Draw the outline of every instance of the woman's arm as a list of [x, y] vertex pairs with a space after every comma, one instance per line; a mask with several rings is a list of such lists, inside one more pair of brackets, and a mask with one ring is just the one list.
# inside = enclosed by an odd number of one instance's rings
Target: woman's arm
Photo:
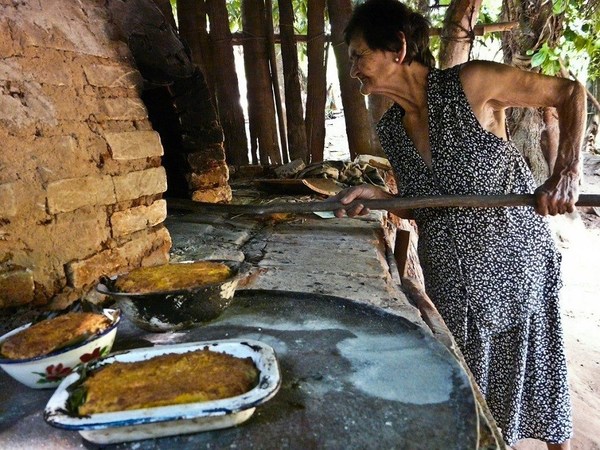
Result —
[[579, 161], [586, 120], [586, 93], [584, 87], [578, 82], [562, 78], [546, 76], [521, 70], [507, 65], [485, 61], [475, 61], [465, 64], [461, 71], [461, 79], [465, 93], [482, 127], [502, 137], [504, 127], [505, 109], [511, 107], [555, 107], [558, 114], [559, 124], [559, 140], [557, 158], [552, 175], [535, 191], [537, 202], [536, 209], [539, 214], [560, 214], [573, 211], [578, 194]]

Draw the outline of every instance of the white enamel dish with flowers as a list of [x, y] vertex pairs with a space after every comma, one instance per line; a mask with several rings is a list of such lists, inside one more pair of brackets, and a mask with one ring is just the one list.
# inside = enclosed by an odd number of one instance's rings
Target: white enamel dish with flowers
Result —
[[[120, 320], [120, 311], [112, 309], [104, 309], [102, 313], [110, 319], [110, 325], [102, 331], [79, 342], [56, 350], [48, 354], [24, 359], [14, 359], [0, 358], [0, 367], [13, 378], [29, 387], [37, 389], [56, 388], [63, 379], [73, 372], [78, 365], [93, 361], [109, 353], [115, 340], [118, 324]], [[28, 323], [0, 337], [0, 346], [8, 338], [30, 327], [33, 323]]]
[[251, 358], [259, 372], [259, 379], [256, 386], [244, 394], [224, 399], [94, 414], [82, 416], [70, 413], [69, 403], [70, 391], [84, 375], [82, 370], [73, 373], [63, 380], [47, 404], [44, 414], [45, 421], [54, 427], [77, 431], [88, 441], [98, 444], [107, 444], [192, 433], [225, 428], [240, 424], [250, 418], [257, 407], [272, 398], [280, 388], [281, 382], [279, 366], [273, 348], [261, 342], [247, 339], [242, 340], [231, 339], [224, 340], [165, 345], [137, 349], [116, 353], [87, 366], [86, 370], [90, 371], [113, 362], [130, 362], [146, 360], [156, 356], [171, 353], [183, 353], [205, 349], [228, 354], [240, 358]]

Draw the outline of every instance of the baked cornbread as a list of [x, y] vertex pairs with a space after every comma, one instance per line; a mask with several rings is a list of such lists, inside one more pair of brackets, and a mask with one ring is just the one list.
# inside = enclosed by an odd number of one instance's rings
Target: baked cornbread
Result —
[[148, 267], [137, 268], [126, 274], [118, 277], [115, 283], [115, 287], [119, 292], [134, 293], [147, 293], [182, 289], [221, 282], [231, 277], [233, 270], [224, 263], [211, 261], [199, 261], [191, 263], [177, 263]]
[[168, 354], [157, 356], [147, 360], [128, 363], [118, 362], [102, 367], [91, 373], [82, 384], [85, 394], [85, 401], [78, 407], [78, 414], [85, 415], [103, 412], [119, 411], [221, 399], [235, 396], [250, 391], [258, 382], [258, 370], [250, 358], [240, 358], [204, 349], [180, 354]]
[[6, 339], [0, 348], [0, 353], [5, 357], [11, 359], [22, 359], [31, 358], [48, 354], [55, 350], [93, 335], [109, 327], [111, 323], [107, 317], [101, 314], [80, 312], [71, 312], [51, 319], [47, 319], [39, 322]]

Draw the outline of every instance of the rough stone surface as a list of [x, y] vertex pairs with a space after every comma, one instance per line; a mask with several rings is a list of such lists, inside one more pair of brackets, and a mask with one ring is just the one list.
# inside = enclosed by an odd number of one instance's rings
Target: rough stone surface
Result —
[[113, 213], [110, 219], [113, 233], [114, 236], [122, 236], [157, 225], [165, 220], [167, 215], [167, 205], [165, 200], [159, 200], [148, 206], [141, 206]]
[[0, 185], [0, 218], [7, 218], [15, 215], [17, 210], [16, 205], [14, 187], [13, 183], [8, 183]]
[[190, 188], [194, 190], [204, 190], [227, 185], [227, 181], [229, 177], [229, 169], [224, 160], [220, 162], [215, 162], [208, 169], [203, 172], [197, 173], [191, 173], [186, 176]]
[[249, 287], [256, 289], [268, 289], [298, 292], [305, 292], [339, 296], [363, 303], [372, 304], [388, 310], [394, 311], [416, 322], [420, 322], [418, 311], [410, 305], [405, 296], [399, 289], [389, 267], [380, 213], [375, 212], [365, 219], [320, 219], [316, 217], [277, 224], [265, 239], [261, 260], [257, 265], [260, 273]]
[[130, 131], [119, 133], [107, 133], [105, 137], [110, 148], [113, 159], [118, 160], [128, 160], [137, 159], [155, 156], [161, 156], [163, 152], [159, 134], [153, 131]]
[[85, 177], [81, 178], [60, 180], [50, 184], [47, 188], [48, 202], [48, 206], [50, 214], [72, 211], [83, 206], [96, 205], [106, 205], [115, 203], [116, 199], [112, 179], [110, 176], [100, 176], [98, 177]]
[[411, 305], [399, 286], [398, 274], [392, 273], [396, 269], [388, 258], [391, 250], [387, 247], [384, 232], [387, 221], [383, 213], [373, 212], [367, 217], [359, 219], [322, 219], [314, 215], [301, 215], [286, 221], [265, 222], [264, 218], [259, 216], [240, 216], [232, 218], [214, 213], [205, 212], [169, 216], [165, 222], [173, 240], [171, 260], [176, 261], [207, 259], [220, 259], [243, 260], [251, 266], [247, 277], [240, 282], [240, 289], [273, 290], [331, 295], [377, 306], [404, 317], [417, 324], [424, 325], [417, 309]]
[[0, 273], [0, 307], [6, 307], [17, 306], [29, 303], [34, 299], [34, 282], [31, 270], [25, 269], [17, 269], [4, 273]]
[[100, 120], [140, 120], [147, 119], [147, 111], [142, 99], [126, 98], [106, 98], [99, 103], [97, 117]]
[[200, 151], [189, 153], [186, 157], [191, 169], [196, 172], [200, 172], [205, 170], [209, 163], [216, 161], [225, 161], [225, 152], [222, 144], [214, 145]]
[[73, 2], [66, 0], [24, 1], [0, 0], [0, 140], [3, 146], [0, 159], [0, 273], [10, 273], [12, 267], [24, 268], [13, 279], [10, 304], [16, 302], [63, 307], [80, 297], [103, 269], [99, 262], [107, 258], [109, 268], [122, 270], [166, 260], [171, 241], [167, 231], [159, 225], [164, 217], [164, 203], [157, 202], [146, 209], [147, 221], [140, 221], [141, 210], [127, 211], [132, 207], [146, 208], [148, 195], [155, 198], [167, 188], [164, 169], [159, 166], [162, 147], [147, 117], [147, 111], [140, 97], [141, 79], [125, 43], [115, 41], [106, 1], [100, 0]]
[[241, 249], [252, 239], [257, 223], [247, 222], [240, 218], [234, 221], [228, 221], [222, 218], [206, 214], [198, 215], [194, 214], [188, 216], [182, 221], [177, 217], [170, 217], [164, 222], [172, 236], [173, 242], [171, 253], [171, 260], [178, 261], [213, 259], [240, 261], [247, 259], [246, 251]]
[[86, 259], [69, 263], [66, 269], [69, 285], [75, 288], [82, 288], [89, 287], [98, 281], [102, 275], [111, 275], [125, 272], [137, 266], [158, 264], [167, 262], [169, 258], [168, 254], [171, 243], [168, 231], [164, 227], [152, 233], [144, 233], [141, 239], [132, 240], [119, 247], [100, 252]]
[[198, 190], [193, 192], [191, 198], [194, 201], [200, 202], [215, 203], [221, 203], [230, 202], [232, 199], [232, 191], [230, 185], [220, 186], [221, 187], [202, 190]]
[[94, 64], [84, 68], [84, 72], [87, 80], [90, 85], [98, 87], [106, 87], [110, 88], [119, 87], [123, 87], [131, 89], [138, 89], [142, 87], [143, 80], [140, 74], [137, 70], [121, 65], [114, 65]]
[[165, 169], [162, 166], [141, 171], [133, 172], [114, 178], [115, 190], [117, 201], [132, 200], [144, 196], [158, 194], [165, 192], [167, 188], [167, 182]]

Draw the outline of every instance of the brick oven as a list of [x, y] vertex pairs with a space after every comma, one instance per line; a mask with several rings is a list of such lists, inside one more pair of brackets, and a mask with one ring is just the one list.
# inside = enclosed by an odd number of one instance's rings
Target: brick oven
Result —
[[64, 308], [91, 289], [101, 275], [119, 273], [137, 266], [158, 264], [168, 261], [171, 240], [163, 223], [168, 210], [163, 195], [167, 188], [167, 174], [162, 164], [163, 146], [158, 132], [154, 130], [141, 95], [142, 78], [135, 68], [127, 45], [116, 38], [104, 1], [72, 2], [68, 0], [0, 0], [0, 140], [2, 144], [0, 155], [0, 308], [24, 305]]

